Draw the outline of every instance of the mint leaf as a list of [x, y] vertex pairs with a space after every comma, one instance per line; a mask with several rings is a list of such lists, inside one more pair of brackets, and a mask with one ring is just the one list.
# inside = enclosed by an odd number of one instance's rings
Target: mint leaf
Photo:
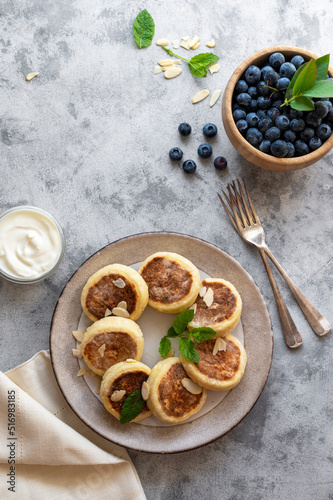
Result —
[[133, 31], [135, 40], [139, 48], [143, 48], [148, 46], [151, 44], [154, 34], [155, 29], [155, 25], [152, 17], [146, 9], [144, 9], [139, 13], [134, 21], [133, 26]]
[[208, 66], [215, 62], [219, 59], [219, 57], [211, 53], [203, 53], [197, 55], [190, 59], [189, 64], [189, 68], [192, 74], [197, 78], [204, 77], [207, 75], [207, 70]]
[[315, 82], [317, 78], [317, 68], [314, 59], [311, 59], [304, 67], [298, 76], [294, 84], [293, 89], [293, 96], [297, 96], [303, 94], [307, 90], [312, 87]]
[[193, 341], [188, 338], [179, 337], [179, 348], [180, 352], [184, 358], [191, 362], [198, 363], [200, 359], [199, 355], [196, 350]]
[[310, 111], [315, 109], [315, 107], [312, 101], [307, 97], [302, 96], [295, 99], [290, 102], [290, 105], [293, 109], [303, 111]]
[[159, 351], [161, 357], [166, 357], [169, 352], [171, 348], [171, 343], [169, 339], [165, 336], [163, 337], [162, 338], [160, 342]]
[[293, 76], [288, 87], [286, 92], [285, 97], [289, 99], [291, 96], [292, 98], [292, 90], [295, 82], [298, 76], [304, 67], [307, 63], [303, 63], [297, 70]]
[[191, 330], [191, 334], [197, 342], [199, 342], [210, 339], [216, 335], [216, 331], [211, 328], [207, 327], [199, 327]]
[[173, 326], [172, 326], [168, 329], [167, 336], [168, 337], [169, 337], [173, 338], [178, 336], [178, 333], [175, 331]]
[[328, 97], [333, 97], [333, 81], [331, 80], [323, 80], [319, 81], [316, 81], [303, 95], [305, 96], [317, 98], [318, 97], [325, 97], [330, 98]]
[[330, 55], [330, 53], [319, 58], [315, 61], [317, 68], [317, 81], [321, 80], [325, 80], [327, 76], [329, 63]]
[[139, 415], [142, 410], [144, 403], [141, 393], [141, 389], [137, 389], [137, 390], [131, 393], [125, 400], [121, 408], [120, 415], [120, 424], [128, 423], [134, 419]]
[[194, 310], [192, 309], [188, 309], [178, 314], [174, 321], [173, 326], [175, 332], [179, 335], [185, 331], [187, 327], [187, 324], [193, 319], [194, 315]]

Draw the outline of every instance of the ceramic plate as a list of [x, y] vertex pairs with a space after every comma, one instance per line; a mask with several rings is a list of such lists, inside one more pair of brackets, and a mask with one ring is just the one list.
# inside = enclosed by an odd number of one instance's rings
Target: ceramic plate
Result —
[[[270, 318], [263, 298], [257, 286], [251, 277], [237, 261], [216, 246], [194, 237], [175, 233], [162, 232], [141, 234], [122, 239], [107, 246], [92, 256], [79, 268], [66, 285], [57, 303], [53, 317], [50, 338], [51, 358], [55, 375], [63, 395], [75, 413], [91, 428], [105, 438], [119, 445], [142, 451], [160, 453], [170, 453], [186, 451], [206, 444], [222, 436], [229, 431], [244, 418], [255, 404], [263, 389], [269, 373], [272, 358], [273, 340]], [[134, 265], [157, 251], [166, 251], [177, 252], [190, 260], [204, 273], [213, 277], [221, 277], [233, 283], [239, 291], [243, 301], [243, 311], [240, 325], [248, 359], [246, 370], [241, 382], [226, 395], [218, 404], [212, 405], [210, 410], [194, 420], [174, 426], [142, 425], [135, 423], [122, 425], [106, 411], [83, 377], [76, 377], [79, 367], [77, 359], [72, 357], [72, 349], [76, 347], [76, 341], [70, 333], [78, 328], [82, 314], [80, 299], [82, 288], [90, 276], [99, 269], [111, 263], [121, 263], [127, 265]]]

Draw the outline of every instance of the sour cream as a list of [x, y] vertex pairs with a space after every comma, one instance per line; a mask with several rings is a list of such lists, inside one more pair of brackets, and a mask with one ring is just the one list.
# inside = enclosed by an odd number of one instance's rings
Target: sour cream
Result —
[[4, 213], [0, 218], [0, 274], [8, 279], [18, 282], [23, 282], [27, 283], [37, 281], [49, 275], [59, 264], [63, 254], [64, 248], [64, 240], [61, 228], [52, 216], [43, 210], [33, 207], [16, 207]]

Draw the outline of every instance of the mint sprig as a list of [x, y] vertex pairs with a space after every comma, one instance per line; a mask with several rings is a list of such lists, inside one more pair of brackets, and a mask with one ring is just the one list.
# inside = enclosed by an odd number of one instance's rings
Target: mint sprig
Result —
[[136, 389], [138, 390], [134, 391], [127, 397], [122, 405], [120, 413], [120, 424], [128, 423], [137, 417], [141, 412], [144, 405], [144, 401], [141, 394], [141, 389]]
[[173, 323], [173, 324], [169, 329], [166, 336], [162, 337], [159, 348], [159, 352], [162, 357], [167, 357], [171, 347], [170, 337], [172, 338], [179, 337], [179, 349], [182, 356], [189, 361], [196, 363], [199, 363], [200, 358], [192, 338], [198, 342], [198, 343], [204, 340], [208, 340], [216, 335], [216, 331], [208, 327], [198, 327], [189, 332], [187, 328], [188, 323], [191, 322], [194, 316], [194, 309], [189, 309], [178, 314]]
[[155, 25], [152, 17], [148, 11], [145, 9], [139, 13], [134, 21], [133, 26], [133, 31], [135, 40], [139, 48], [143, 48], [149, 46], [152, 42], [155, 30]]
[[189, 64], [189, 68], [192, 74], [197, 78], [206, 77], [208, 67], [219, 59], [219, 57], [212, 53], [202, 53], [197, 55], [193, 57], [189, 60], [180, 56], [176, 54], [170, 49], [169, 49], [164, 46], [161, 47], [171, 56], [176, 57], [185, 61]]

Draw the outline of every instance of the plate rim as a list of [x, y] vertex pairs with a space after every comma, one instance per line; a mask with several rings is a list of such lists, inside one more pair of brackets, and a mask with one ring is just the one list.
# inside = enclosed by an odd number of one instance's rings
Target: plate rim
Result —
[[[264, 298], [257, 284], [253, 278], [239, 262], [227, 252], [216, 245], [201, 238], [183, 233], [168, 231], [154, 231], [152, 232], [142, 232], [125, 236], [107, 244], [92, 254], [82, 262], [66, 282], [59, 296], [53, 312], [50, 328], [49, 342], [50, 356], [53, 371], [59, 388], [66, 402], [79, 419], [92, 430], [102, 437], [115, 444], [130, 449], [147, 453], [169, 454], [186, 452], [200, 447], [213, 442], [225, 435], [233, 429], [248, 415], [255, 405], [260, 397], [267, 382], [272, 363], [274, 342], [271, 318]], [[101, 253], [117, 244], [124, 243], [128, 240], [147, 237], [152, 238], [159, 236], [173, 236], [182, 240], [183, 238], [193, 240], [202, 244], [207, 245], [217, 252], [224, 254], [245, 274], [261, 298], [261, 302], [268, 322], [269, 333], [268, 337], [271, 339], [271, 343], [267, 367], [267, 373], [264, 380], [263, 379], [257, 389], [257, 396], [248, 409], [228, 429], [219, 434], [213, 436], [203, 442], [187, 446], [181, 449], [146, 449], [139, 446], [126, 444], [123, 439], [118, 440], [110, 437], [105, 432], [93, 426], [89, 420], [81, 415], [67, 396], [61, 385], [60, 377], [58, 376], [54, 352], [52, 344], [52, 336], [62, 297], [64, 296], [77, 274]], [[211, 412], [230, 397], [231, 390], [229, 393]], [[183, 423], [181, 426], [167, 427], [163, 429], [172, 429], [185, 427]], [[209, 413], [199, 418], [204, 419]], [[245, 330], [244, 332], [244, 340], [246, 344]], [[188, 423], [188, 425], [196, 422], [196, 420]], [[93, 394], [91, 394], [97, 402], [98, 401]], [[151, 429], [155, 428], [147, 427]]]

